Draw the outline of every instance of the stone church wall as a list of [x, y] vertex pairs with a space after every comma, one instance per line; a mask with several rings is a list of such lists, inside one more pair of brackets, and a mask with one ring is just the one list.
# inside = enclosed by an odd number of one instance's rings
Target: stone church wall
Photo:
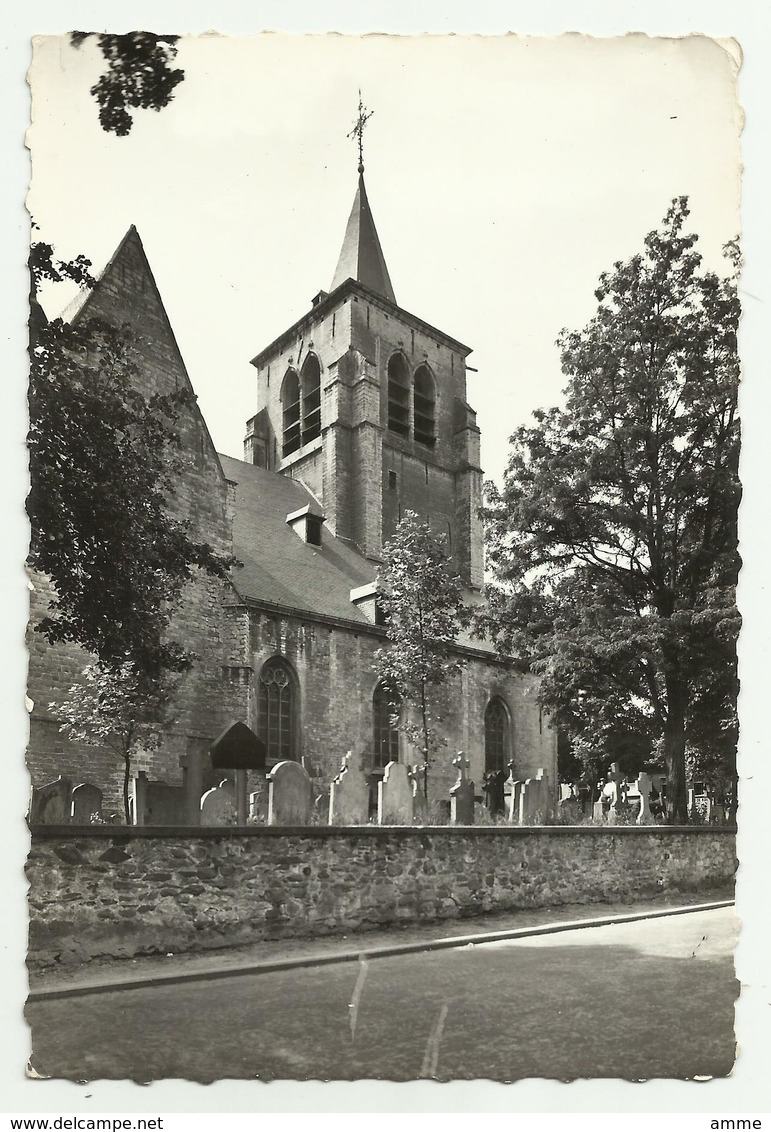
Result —
[[[316, 621], [253, 611], [251, 641], [254, 681], [249, 725], [259, 734], [259, 677], [263, 664], [273, 656], [282, 656], [296, 673], [299, 705], [295, 704], [298, 731], [295, 757], [308, 756], [326, 783], [338, 772], [344, 754], [349, 750], [364, 755], [371, 766], [374, 747], [372, 698], [378, 680], [373, 668], [374, 651], [385, 643], [384, 633], [362, 627], [361, 631]], [[461, 672], [436, 691], [436, 703], [448, 744], [437, 755], [429, 777], [430, 796], [445, 798], [457, 775], [451, 760], [460, 749], [471, 759], [470, 775], [480, 787], [484, 770], [484, 712], [492, 696], [501, 696], [509, 710], [517, 772], [525, 778], [542, 766], [556, 784], [556, 734], [542, 716], [534, 694], [533, 680], [515, 674], [499, 663], [470, 657]], [[401, 735], [400, 762], [417, 763], [418, 756]]]
[[[170, 628], [174, 636], [198, 657], [191, 672], [182, 678], [178, 695], [176, 721], [160, 753], [137, 756], [134, 766], [171, 783], [180, 781], [179, 758], [191, 740], [213, 739], [228, 723], [245, 715], [248, 690], [229, 680], [225, 673], [227, 665], [244, 665], [244, 631], [238, 627], [238, 612], [222, 608], [237, 602], [231, 586], [199, 573], [187, 586]], [[88, 655], [75, 646], [51, 646], [31, 628], [45, 614], [51, 592], [49, 580], [34, 576], [31, 597], [29, 696], [33, 703], [27, 764], [33, 785], [40, 785], [59, 774], [95, 784], [105, 791], [105, 806], [120, 808], [122, 762], [113, 752], [69, 743], [60, 732], [56, 711], [50, 704], [62, 699], [89, 661]], [[89, 298], [86, 314], [131, 327], [139, 356], [139, 383], [143, 394], [166, 393], [189, 384], [186, 372], [136, 234], [132, 230]], [[227, 504], [227, 484], [201, 415], [194, 405], [182, 412], [177, 426], [181, 440], [182, 465], [175, 482], [172, 510], [188, 521], [192, 537], [206, 541], [222, 554], [233, 552]]]

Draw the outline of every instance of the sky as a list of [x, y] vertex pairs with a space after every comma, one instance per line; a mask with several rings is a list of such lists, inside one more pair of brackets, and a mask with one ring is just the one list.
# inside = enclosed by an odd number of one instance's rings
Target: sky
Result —
[[[348, 135], [356, 114], [359, 87], [371, 117], [364, 136], [367, 189], [399, 305], [471, 346], [468, 400], [478, 412], [485, 474], [499, 480], [506, 463], [509, 435], [537, 409], [557, 402], [565, 383], [555, 342], [561, 328], [579, 329], [594, 313], [594, 288], [600, 272], [635, 253], [675, 196], [688, 195], [706, 264], [720, 269], [722, 244], [739, 233], [740, 116], [735, 87], [738, 49], [700, 36], [678, 39], [503, 36], [499, 37], [289, 36], [182, 38], [177, 63], [186, 73], [168, 109], [138, 112], [128, 138], [103, 133], [89, 90], [105, 66], [94, 45], [75, 50], [65, 36], [40, 37], [32, 64], [33, 124], [28, 136], [34, 170], [28, 205], [41, 234], [64, 258], [85, 253], [100, 270], [131, 223], [137, 225], [215, 444], [223, 453], [241, 457], [245, 421], [257, 411], [253, 356], [305, 312], [318, 289], [329, 289], [356, 186], [357, 151]], [[48, 314], [57, 314], [71, 296], [61, 285], [44, 295]]]
[[[751, 0], [474, 0], [184, 0], [35, 0], [34, 5], [6, 5], [0, 54], [4, 329], [0, 339], [0, 471], [5, 499], [0, 547], [0, 604], [5, 645], [0, 652], [6, 762], [0, 805], [5, 851], [0, 862], [5, 930], [0, 957], [0, 989], [8, 1006], [0, 1033], [0, 1079], [8, 1112], [192, 1112], [256, 1111], [268, 1125], [274, 1112], [366, 1112], [442, 1112], [442, 1127], [468, 1112], [523, 1113], [562, 1113], [576, 1128], [596, 1127], [598, 1112], [624, 1112], [626, 1124], [648, 1122], [647, 1113], [758, 1114], [768, 1110], [768, 799], [771, 788], [767, 709], [771, 635], [766, 565], [771, 557], [767, 451], [771, 405], [766, 308], [771, 297], [771, 164], [769, 148], [771, 8]], [[102, 134], [88, 90], [101, 72], [101, 59], [57, 39], [38, 54], [31, 208], [62, 256], [85, 253], [101, 268], [132, 221], [139, 228], [216, 445], [239, 456], [245, 420], [255, 411], [251, 356], [305, 311], [312, 296], [331, 282], [356, 184], [356, 151], [346, 137], [355, 117], [358, 87], [373, 114], [366, 137], [367, 188], [398, 300], [405, 308], [472, 346], [469, 398], [480, 414], [485, 471], [497, 478], [506, 462], [507, 437], [535, 408], [557, 401], [564, 382], [553, 342], [561, 327], [580, 328], [591, 316], [598, 273], [638, 250], [674, 195], [691, 195], [694, 229], [711, 267], [737, 228], [738, 122], [731, 67], [723, 50], [701, 40], [525, 41], [505, 34], [512, 29], [546, 36], [577, 30], [605, 38], [641, 29], [653, 36], [683, 36], [696, 31], [739, 39], [744, 55], [739, 91], [746, 122], [741, 141], [744, 251], [740, 348], [744, 365], [740, 606], [745, 620], [740, 644], [741, 714], [738, 905], [744, 923], [737, 955], [739, 1060], [730, 1079], [705, 1083], [659, 1081], [433, 1085], [275, 1083], [257, 1096], [248, 1083], [226, 1082], [193, 1091], [182, 1082], [90, 1082], [86, 1085], [25, 1080], [19, 1067], [29, 1040], [21, 1018], [26, 942], [26, 888], [21, 867], [29, 840], [22, 817], [27, 803], [24, 632], [27, 610], [23, 565], [29, 535], [21, 503], [29, 483], [24, 448], [28, 156], [21, 144], [29, 110], [25, 76], [32, 35], [86, 28], [123, 32], [136, 28], [203, 33], [208, 27], [245, 36], [270, 27], [286, 31], [455, 35], [438, 43], [333, 38], [232, 43], [210, 37], [181, 43], [179, 61], [188, 73], [169, 109], [138, 114], [131, 136], [122, 140]], [[677, 1127], [704, 1128], [706, 1116], [683, 1117]], [[67, 299], [50, 295], [51, 313]]]

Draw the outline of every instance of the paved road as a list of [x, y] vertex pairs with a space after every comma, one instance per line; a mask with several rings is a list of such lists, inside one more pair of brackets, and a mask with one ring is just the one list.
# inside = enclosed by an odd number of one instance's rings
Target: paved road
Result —
[[27, 1012], [33, 1034], [32, 1066], [43, 1075], [80, 1080], [127, 1078], [141, 1082], [172, 1077], [208, 1082], [229, 1077], [291, 1080], [380, 1078], [400, 1081], [435, 1075], [439, 1080], [604, 1077], [636, 1079], [728, 1075], [734, 1059], [733, 1014], [738, 987], [732, 963], [738, 925], [732, 908], [443, 951], [142, 990], [138, 989], [28, 1005]]

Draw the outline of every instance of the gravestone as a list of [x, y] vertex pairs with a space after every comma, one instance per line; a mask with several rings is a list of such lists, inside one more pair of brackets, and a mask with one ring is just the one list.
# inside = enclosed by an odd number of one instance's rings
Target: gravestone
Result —
[[574, 783], [562, 783], [560, 786], [560, 805], [559, 807], [561, 820], [568, 822], [574, 823], [578, 822], [581, 812], [581, 807]]
[[509, 780], [510, 791], [508, 799], [508, 807], [507, 816], [509, 823], [515, 824], [519, 824], [520, 820], [521, 799], [522, 791], [524, 784], [523, 780]]
[[378, 785], [378, 824], [411, 825], [413, 818], [413, 799], [412, 784], [405, 764], [391, 761], [386, 765], [382, 781]]
[[520, 825], [532, 825], [543, 824], [553, 815], [553, 808], [550, 783], [548, 776], [543, 768], [539, 768], [534, 778], [527, 779], [523, 785], [520, 800]]
[[103, 802], [103, 793], [98, 787], [89, 783], [82, 783], [75, 787], [72, 793], [71, 810], [71, 823], [78, 825], [87, 825], [92, 824], [94, 816], [100, 816]]
[[635, 823], [639, 825], [646, 824], [652, 824], [654, 820], [650, 808], [650, 796], [652, 785], [652, 781], [650, 775], [644, 772], [640, 772], [636, 783], [637, 791], [640, 801], [640, 809]]
[[453, 760], [453, 766], [458, 767], [458, 779], [450, 791], [450, 820], [452, 825], [470, 825], [474, 823], [474, 783], [466, 777], [466, 772], [470, 766], [470, 762], [461, 751]]
[[175, 826], [185, 825], [187, 820], [185, 792], [183, 787], [168, 784], [162, 781], [148, 781], [147, 786], [145, 806], [145, 820], [143, 824], [150, 825]]
[[606, 816], [609, 805], [609, 801], [605, 794], [605, 788], [606, 784], [603, 780], [598, 783], [598, 796], [593, 804], [592, 815], [594, 821], [604, 821]]
[[610, 798], [610, 807], [607, 814], [607, 820], [609, 824], [617, 824], [625, 809], [625, 800], [624, 781], [618, 762], [613, 762], [610, 768], [609, 778], [606, 788], [607, 793]]
[[141, 826], [149, 825], [180, 826], [188, 824], [186, 793], [185, 786], [174, 786], [162, 781], [149, 780], [146, 771], [139, 771], [132, 780], [131, 789], [131, 808], [134, 825]]
[[237, 819], [236, 792], [234, 781], [225, 778], [219, 785], [206, 792], [201, 799], [200, 805], [201, 815], [201, 825], [207, 826], [234, 825]]
[[419, 763], [408, 767], [408, 774], [411, 784], [413, 800], [413, 821], [418, 824], [424, 824], [428, 815], [428, 802], [424, 792], [424, 766]]
[[505, 804], [507, 820], [511, 823], [517, 823], [519, 816], [519, 796], [521, 788], [521, 782], [517, 779], [514, 758], [507, 763], [509, 774], [504, 785], [505, 791]]
[[268, 823], [272, 825], [309, 825], [312, 810], [313, 794], [311, 779], [302, 764], [286, 760], [276, 764], [267, 777], [269, 785]]
[[505, 808], [505, 799], [504, 776], [503, 771], [495, 771], [484, 774], [482, 789], [485, 807], [492, 818], [503, 813]]
[[367, 823], [369, 807], [369, 781], [362, 769], [362, 757], [355, 757], [350, 750], [344, 757], [340, 771], [331, 784], [329, 792], [328, 809], [328, 824], [356, 825]]
[[179, 762], [182, 772], [182, 782], [185, 801], [185, 824], [192, 826], [200, 824], [201, 818], [200, 804], [201, 798], [205, 791], [204, 780], [206, 766], [211, 763], [204, 740], [194, 738], [189, 740], [186, 753], [179, 758]]
[[71, 810], [72, 780], [60, 775], [57, 779], [38, 788], [33, 786], [29, 820], [31, 824], [69, 824]]

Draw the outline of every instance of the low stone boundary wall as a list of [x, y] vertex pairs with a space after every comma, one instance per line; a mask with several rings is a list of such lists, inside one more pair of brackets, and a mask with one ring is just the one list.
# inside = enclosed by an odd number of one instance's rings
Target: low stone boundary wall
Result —
[[235, 946], [259, 940], [360, 931], [396, 923], [432, 921], [512, 909], [648, 898], [659, 892], [685, 892], [731, 884], [736, 867], [734, 830], [703, 827], [341, 827], [209, 829], [34, 826], [27, 872], [30, 885], [30, 963], [37, 966], [83, 962], [98, 956], [124, 957]]

